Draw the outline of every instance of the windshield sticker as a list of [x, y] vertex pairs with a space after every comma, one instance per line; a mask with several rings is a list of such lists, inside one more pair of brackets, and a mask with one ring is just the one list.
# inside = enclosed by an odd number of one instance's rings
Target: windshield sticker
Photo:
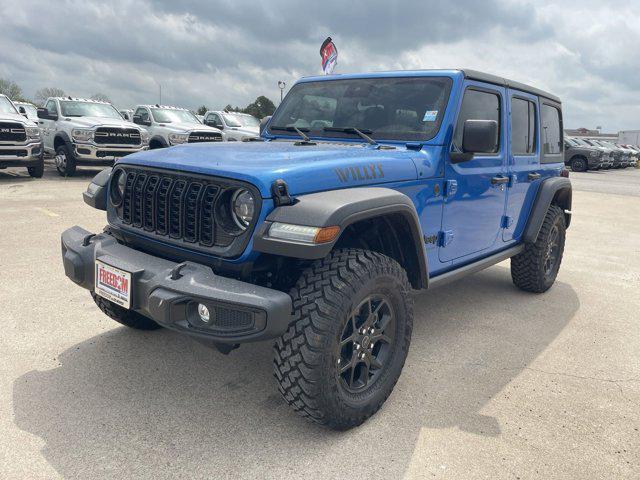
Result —
[[423, 122], [435, 122], [438, 114], [438, 110], [433, 110], [431, 111], [426, 111], [423, 118]]

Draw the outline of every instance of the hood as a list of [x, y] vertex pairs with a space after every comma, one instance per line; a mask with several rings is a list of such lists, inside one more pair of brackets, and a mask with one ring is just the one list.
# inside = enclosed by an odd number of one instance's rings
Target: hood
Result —
[[295, 195], [334, 189], [412, 180], [417, 179], [417, 171], [413, 159], [421, 153], [401, 147], [381, 150], [357, 143], [321, 143], [311, 146], [297, 146], [291, 141], [271, 141], [267, 142], [196, 143], [141, 152], [124, 157], [119, 163], [177, 170], [236, 179], [251, 183], [259, 189], [263, 198], [271, 198], [271, 184], [278, 179], [283, 179], [288, 185], [290, 193]]
[[235, 132], [243, 135], [254, 136], [259, 136], [259, 127], [254, 128], [248, 127], [230, 127], [227, 129], [231, 132]]
[[36, 123], [20, 114], [4, 113], [0, 113], [0, 121], [10, 121], [17, 122], [29, 127], [36, 127], [37, 125]]
[[171, 123], [163, 123], [159, 125], [163, 127], [176, 133], [188, 133], [194, 131], [200, 131], [221, 133], [221, 130], [203, 124], [197, 123], [177, 123], [173, 122]]
[[112, 127], [131, 128], [140, 129], [139, 126], [131, 122], [126, 121], [122, 119], [99, 117], [84, 116], [82, 117], [62, 117], [67, 121], [77, 126], [86, 128], [106, 126]]

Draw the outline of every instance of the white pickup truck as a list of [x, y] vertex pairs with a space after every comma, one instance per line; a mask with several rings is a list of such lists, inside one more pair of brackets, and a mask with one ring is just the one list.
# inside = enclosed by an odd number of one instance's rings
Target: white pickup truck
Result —
[[67, 97], [53, 97], [46, 100], [44, 107], [37, 110], [46, 153], [54, 153], [56, 168], [61, 176], [73, 176], [78, 165], [107, 166], [112, 164], [116, 159], [148, 148], [148, 133], [131, 122], [126, 122], [111, 103], [86, 99]]
[[202, 124], [196, 116], [189, 110], [177, 107], [160, 105], [141, 105], [136, 107], [132, 120], [138, 125], [146, 129], [150, 137], [149, 144], [149, 149], [163, 148], [184, 143], [211, 142], [226, 141], [226, 136], [221, 130]]
[[4, 95], [0, 94], [0, 169], [11, 167], [26, 167], [31, 177], [38, 178], [42, 177], [44, 170], [42, 138], [38, 126], [19, 112], [10, 99]]
[[259, 136], [259, 129], [260, 121], [254, 117], [248, 114], [236, 112], [216, 111], [207, 111], [204, 117], [204, 124], [218, 129], [224, 131], [227, 141], [241, 141], [247, 138], [254, 138]]

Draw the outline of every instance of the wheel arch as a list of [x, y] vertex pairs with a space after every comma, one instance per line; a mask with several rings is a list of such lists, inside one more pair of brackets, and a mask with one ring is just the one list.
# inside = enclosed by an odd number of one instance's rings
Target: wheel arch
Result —
[[565, 223], [567, 228], [569, 227], [571, 218], [572, 196], [572, 186], [570, 180], [564, 177], [552, 177], [544, 180], [539, 187], [523, 236], [523, 241], [527, 243], [535, 243], [549, 206], [553, 204], [563, 209], [565, 216]]
[[72, 146], [72, 142], [70, 138], [66, 132], [57, 132], [54, 138], [54, 152], [58, 147], [62, 145], [67, 145], [70, 149]]
[[[402, 193], [389, 188], [372, 187], [336, 190], [299, 196], [293, 205], [276, 207], [267, 217], [264, 223], [258, 230], [254, 239], [254, 249], [259, 252], [302, 259], [316, 259], [323, 258], [335, 248], [351, 247], [366, 248], [386, 255], [397, 261], [405, 270], [413, 288], [418, 289], [426, 288], [428, 283], [428, 266], [419, 219], [412, 201]], [[268, 230], [273, 222], [319, 227], [340, 226], [340, 235], [331, 242], [319, 244], [306, 244], [276, 239], [268, 236]]]
[[159, 148], [165, 148], [169, 146], [167, 142], [163, 137], [159, 135], [154, 135], [149, 141], [149, 147], [150, 149]]

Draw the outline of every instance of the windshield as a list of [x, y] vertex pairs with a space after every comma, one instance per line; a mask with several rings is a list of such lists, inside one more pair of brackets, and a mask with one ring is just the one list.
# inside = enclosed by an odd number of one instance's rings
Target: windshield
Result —
[[11, 101], [7, 98], [3, 96], [0, 96], [0, 113], [17, 114], [18, 112], [15, 108]]
[[260, 123], [260, 120], [250, 115], [238, 115], [237, 118], [242, 124], [243, 126], [248, 127], [259, 127]]
[[62, 100], [60, 103], [62, 116], [71, 117], [81, 117], [86, 116], [95, 117], [120, 119], [122, 118], [116, 109], [110, 104], [79, 101], [72, 101]]
[[[372, 138], [382, 140], [429, 140], [437, 134], [449, 96], [452, 80], [444, 77], [403, 77], [399, 78], [368, 78], [305, 82], [297, 84], [292, 88], [272, 118], [269, 129], [271, 133], [279, 133], [278, 128], [296, 127], [308, 132], [308, 136], [354, 138], [352, 127], [369, 134]], [[340, 133], [334, 129], [348, 129]]]
[[239, 120], [238, 116], [233, 114], [223, 113], [222, 115], [224, 118], [226, 124], [230, 127], [242, 127], [243, 125], [241, 121]]
[[37, 117], [37, 109], [34, 105], [28, 104], [24, 104], [26, 105], [20, 105], [24, 108], [27, 115], [30, 118], [36, 119]]
[[154, 120], [159, 123], [200, 123], [196, 116], [187, 110], [172, 109], [156, 108], [151, 109]]

